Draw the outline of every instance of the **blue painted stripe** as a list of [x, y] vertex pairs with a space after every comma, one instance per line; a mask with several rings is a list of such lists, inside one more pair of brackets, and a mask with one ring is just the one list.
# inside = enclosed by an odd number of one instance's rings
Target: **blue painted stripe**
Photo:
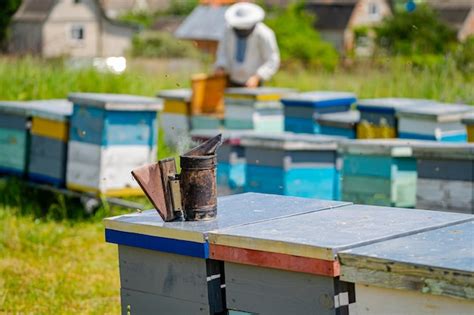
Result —
[[336, 99], [319, 101], [303, 100], [288, 100], [282, 99], [281, 102], [286, 106], [294, 106], [309, 107], [318, 108], [323, 107], [342, 106], [346, 105], [348, 109], [349, 108], [351, 104], [355, 103], [357, 99], [353, 98], [343, 98], [339, 99]]
[[331, 126], [320, 125], [320, 134], [327, 135], [336, 136], [340, 136], [345, 137], [351, 139], [355, 139], [356, 135], [355, 129], [351, 128], [342, 128]]
[[296, 133], [318, 134], [320, 131], [320, 126], [311, 119], [298, 118], [290, 117], [285, 117], [284, 121], [284, 125], [285, 131], [288, 131]]
[[376, 107], [360, 105], [356, 105], [356, 109], [362, 112], [362, 111], [367, 112], [382, 113], [386, 113], [390, 114], [395, 115], [395, 109], [390, 107]]
[[200, 258], [209, 258], [209, 247], [208, 243], [200, 243], [182, 240], [172, 239], [154, 236], [139, 234], [108, 229], [105, 229], [105, 238], [106, 242], [129, 246], [170, 253], [171, 253]]
[[407, 139], [428, 140], [446, 142], [467, 142], [467, 133], [462, 132], [458, 134], [452, 135], [442, 136], [441, 139], [435, 139], [437, 138], [433, 135], [424, 135], [411, 133], [403, 132], [399, 132], [399, 138]]
[[31, 173], [28, 174], [28, 178], [34, 182], [51, 184], [57, 187], [63, 187], [65, 186], [65, 182], [64, 179], [61, 179], [48, 176], [36, 173], [29, 172]]

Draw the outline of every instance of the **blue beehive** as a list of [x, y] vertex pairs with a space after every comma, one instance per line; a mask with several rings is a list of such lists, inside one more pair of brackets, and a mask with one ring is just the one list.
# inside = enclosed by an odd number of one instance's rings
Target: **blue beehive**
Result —
[[474, 113], [474, 109], [472, 106], [456, 104], [436, 104], [428, 106], [413, 106], [400, 108], [397, 110], [399, 138], [427, 140], [447, 142], [466, 142], [467, 138], [467, 133], [461, 121], [463, 115], [469, 113]]
[[308, 92], [295, 94], [287, 96], [281, 99], [284, 106], [285, 126], [285, 131], [288, 131], [298, 133], [306, 133], [315, 134], [320, 133], [320, 125], [314, 121], [320, 114], [348, 111], [351, 105], [356, 102], [356, 97], [353, 93], [341, 92], [319, 91], [315, 91], [313, 92]]
[[387, 139], [385, 140], [348, 140], [342, 143], [340, 147], [343, 155], [342, 180], [342, 200], [372, 205], [406, 207], [413, 208], [416, 203], [416, 191], [417, 165], [413, 153], [412, 147], [413, 143], [396, 139]]
[[346, 111], [335, 113], [323, 114], [316, 118], [316, 122], [320, 127], [320, 133], [324, 135], [339, 136], [351, 139], [356, 139], [356, 126], [359, 121], [360, 117], [360, 113], [357, 111]]
[[27, 170], [28, 148], [29, 150], [29, 123], [31, 112], [29, 102], [10, 102], [4, 101], [0, 103], [0, 173], [17, 175], [22, 176], [26, 174]]
[[130, 95], [83, 93], [74, 93], [69, 95], [69, 99], [74, 105], [70, 124], [67, 171], [67, 187], [74, 190], [105, 194], [111, 196], [118, 196], [143, 194], [141, 190], [130, 174], [130, 170], [143, 165], [155, 161], [157, 156], [157, 112], [162, 106], [161, 101], [157, 99]]
[[32, 118], [31, 123], [31, 138], [28, 162], [28, 178], [35, 181], [47, 183], [62, 187], [65, 183], [65, 179], [67, 155], [67, 148], [69, 133], [69, 120], [72, 113], [72, 104], [66, 100], [54, 100], [34, 101], [29, 103], [32, 107], [31, 114]]
[[245, 147], [246, 169], [246, 179], [245, 190], [249, 191], [284, 195], [337, 200], [339, 196], [339, 178], [336, 166], [337, 154], [337, 142], [343, 138], [314, 135], [302, 135], [289, 133], [274, 135], [266, 134], [242, 136], [241, 144]]

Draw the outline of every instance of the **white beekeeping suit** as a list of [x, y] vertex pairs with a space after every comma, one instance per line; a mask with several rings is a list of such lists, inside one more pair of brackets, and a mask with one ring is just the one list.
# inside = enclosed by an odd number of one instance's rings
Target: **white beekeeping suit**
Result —
[[241, 86], [256, 87], [264, 81], [269, 80], [278, 70], [280, 63], [280, 59], [279, 52], [274, 32], [261, 22], [265, 15], [263, 9], [256, 5], [251, 3], [237, 3], [230, 7], [226, 12], [225, 17], [228, 24], [223, 37], [219, 44], [216, 63], [215, 65], [216, 73], [228, 73], [232, 86]]

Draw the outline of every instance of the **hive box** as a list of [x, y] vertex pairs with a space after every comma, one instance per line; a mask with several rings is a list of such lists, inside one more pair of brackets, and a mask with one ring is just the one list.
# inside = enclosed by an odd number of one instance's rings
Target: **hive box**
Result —
[[376, 99], [367, 99], [358, 101], [356, 108], [360, 111], [360, 121], [357, 127], [357, 138], [362, 139], [392, 138], [396, 138], [397, 136], [398, 121], [396, 116], [396, 112], [405, 107], [414, 108], [419, 108], [423, 106], [430, 106], [436, 102], [423, 99], [393, 98], [378, 98]]
[[409, 207], [415, 207], [416, 203], [416, 195], [417, 165], [412, 150], [412, 142], [395, 139], [391, 140], [351, 140], [341, 143], [341, 150], [343, 158], [342, 176], [342, 200], [366, 204], [386, 206]]
[[281, 101], [284, 105], [285, 127], [285, 131], [300, 133], [306, 133], [315, 134], [320, 133], [320, 127], [318, 123], [315, 123], [315, 118], [322, 114], [329, 113], [348, 111], [350, 107], [356, 101], [356, 97], [353, 93], [341, 92], [317, 91], [309, 92], [294, 94], [283, 97]]
[[230, 88], [225, 91], [225, 120], [224, 124], [226, 129], [249, 129], [258, 131], [275, 132], [283, 132], [283, 119], [282, 106], [279, 99], [284, 95], [291, 92], [293, 90], [278, 88], [261, 87], [259, 88]]
[[[254, 314], [316, 314], [320, 315], [333, 314], [348, 314], [349, 304], [358, 303], [357, 294], [352, 284], [339, 279], [340, 269], [337, 253], [343, 250], [385, 241], [401, 236], [410, 235], [472, 219], [472, 216], [450, 213], [356, 205], [348, 205], [342, 207], [251, 224], [219, 229], [209, 233], [210, 258], [224, 262], [227, 308], [232, 310]], [[401, 314], [411, 314], [404, 311], [404, 302], [398, 305]], [[381, 311], [376, 314], [391, 314]]]
[[69, 135], [69, 120], [73, 110], [73, 104], [63, 98], [59, 100], [47, 100], [30, 102], [32, 109], [31, 113], [32, 117], [31, 124], [31, 138], [29, 154], [28, 178], [34, 181], [46, 183], [61, 187], [65, 185], [66, 177], [66, 173], [67, 151]]
[[224, 120], [223, 115], [219, 114], [198, 114], [200, 115], [195, 115], [191, 116], [191, 122], [192, 130], [202, 130], [217, 129], [221, 129], [223, 126], [223, 122]]
[[131, 170], [138, 167], [156, 161], [157, 151], [157, 111], [162, 108], [161, 101], [157, 99], [130, 95], [83, 93], [72, 93], [68, 98], [74, 105], [73, 113], [71, 117], [69, 137], [66, 183], [68, 189], [103, 194], [109, 196], [141, 195], [142, 191], [131, 175]]
[[300, 198], [291, 198], [258, 194], [244, 194], [218, 198], [218, 210], [216, 219], [211, 221], [177, 222], [163, 222], [158, 213], [154, 210], [111, 218], [104, 220], [106, 241], [119, 245], [119, 265], [120, 269], [122, 314], [127, 314], [129, 310], [132, 314], [215, 314], [226, 311], [224, 294], [225, 282], [222, 262], [210, 258], [208, 238], [209, 231], [258, 222], [262, 222], [278, 218], [327, 209], [344, 205], [340, 202], [311, 200]]
[[28, 162], [27, 164], [29, 145], [29, 124], [31, 112], [30, 109], [31, 105], [27, 102], [14, 102], [0, 101], [0, 173], [7, 174], [11, 174], [21, 176], [26, 175]]
[[174, 90], [166, 90], [159, 92], [157, 96], [163, 99], [163, 111], [160, 117], [161, 128], [164, 132], [166, 144], [175, 148], [183, 137], [188, 137], [191, 126], [191, 101], [192, 91], [189, 89], [176, 89]]
[[413, 106], [401, 108], [397, 110], [397, 115], [399, 122], [398, 128], [399, 138], [427, 140], [450, 142], [466, 142], [467, 138], [467, 134], [465, 129], [461, 122], [462, 116], [467, 113], [474, 112], [474, 107], [466, 105], [452, 104], [432, 104], [432, 105], [419, 107]]
[[474, 254], [472, 242], [474, 238], [474, 223], [470, 222], [444, 227], [402, 237], [341, 252], [339, 255], [341, 263], [341, 280], [355, 283], [356, 303], [351, 306], [350, 314], [366, 315], [373, 314], [429, 314], [436, 315], [453, 314], [466, 315], [471, 314], [474, 309]]
[[467, 114], [466, 116], [465, 114], [462, 120], [462, 123], [465, 125], [467, 133], [467, 138], [468, 142], [474, 142], [474, 114]]
[[414, 146], [414, 155], [417, 160], [418, 177], [417, 182], [417, 198], [416, 207], [420, 208], [467, 213], [474, 213], [474, 144], [458, 144], [427, 142], [424, 142]]
[[244, 190], [246, 172], [245, 149], [240, 143], [243, 136], [252, 134], [255, 132], [248, 130], [227, 130], [223, 131], [217, 130], [196, 130], [191, 132], [191, 136], [194, 141], [205, 141], [220, 133], [222, 134], [223, 142], [217, 153], [217, 159], [218, 163], [217, 170], [217, 186], [219, 196], [238, 193]]
[[306, 135], [290, 133], [276, 134], [244, 135], [241, 140], [241, 145], [245, 147], [246, 169], [246, 181], [245, 190], [256, 192], [294, 196], [337, 200], [339, 196], [339, 174], [336, 167], [337, 151], [337, 142], [342, 140], [341, 138], [315, 135]]
[[346, 111], [344, 112], [332, 113], [319, 115], [315, 120], [319, 126], [320, 130], [320, 134], [327, 135], [335, 136], [339, 136], [351, 139], [356, 139], [356, 126], [360, 119], [360, 113], [357, 111]]

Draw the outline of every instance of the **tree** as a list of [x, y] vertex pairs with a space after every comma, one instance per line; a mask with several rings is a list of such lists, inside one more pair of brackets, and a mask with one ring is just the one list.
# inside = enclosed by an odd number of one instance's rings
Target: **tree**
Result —
[[378, 46], [386, 50], [389, 54], [396, 55], [444, 54], [448, 52], [452, 45], [456, 43], [456, 32], [439, 20], [438, 15], [430, 8], [426, 5], [420, 5], [414, 11], [410, 12], [405, 11], [397, 12], [392, 16], [385, 19], [380, 26], [375, 28]]
[[332, 70], [337, 66], [339, 59], [338, 53], [331, 44], [322, 40], [320, 34], [313, 28], [315, 17], [304, 11], [304, 2], [292, 3], [285, 9], [278, 9], [266, 21], [267, 25], [274, 30], [280, 50], [282, 61], [298, 61], [307, 66]]
[[3, 0], [1, 1], [0, 10], [0, 46], [4, 46], [3, 45], [7, 38], [8, 31], [8, 27], [10, 23], [12, 17], [21, 4], [21, 0]]

